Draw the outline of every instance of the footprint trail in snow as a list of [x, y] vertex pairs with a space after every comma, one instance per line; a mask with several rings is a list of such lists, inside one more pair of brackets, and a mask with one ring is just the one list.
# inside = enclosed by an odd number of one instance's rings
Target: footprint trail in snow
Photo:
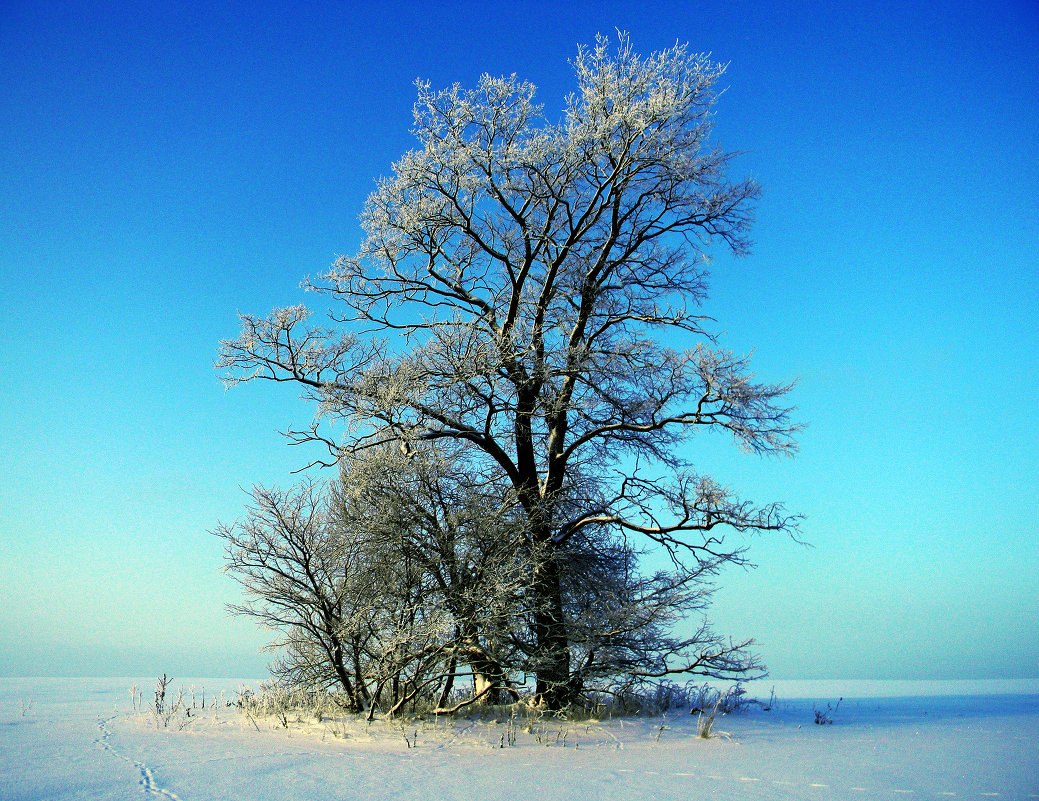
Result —
[[103, 719], [99, 718], [98, 725], [100, 735], [94, 742], [100, 747], [106, 750], [118, 758], [134, 766], [140, 772], [140, 778], [138, 782], [143, 792], [173, 801], [182, 801], [179, 796], [171, 791], [156, 785], [152, 772], [146, 764], [127, 756], [116, 749], [110, 742], [111, 732], [107, 725], [118, 715], [114, 715]]

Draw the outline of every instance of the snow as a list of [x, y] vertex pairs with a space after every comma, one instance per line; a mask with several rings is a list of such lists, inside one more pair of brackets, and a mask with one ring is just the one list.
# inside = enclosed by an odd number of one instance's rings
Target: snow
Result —
[[[771, 712], [757, 708], [717, 719], [714, 739], [696, 737], [696, 716], [674, 712], [662, 717], [594, 721], [520, 720], [510, 724], [508, 716], [410, 722], [404, 730], [390, 722], [291, 720], [286, 730], [272, 718], [248, 719], [236, 709], [213, 703], [223, 690], [225, 704], [243, 684], [240, 680], [176, 679], [172, 692], [206, 689], [207, 709], [162, 729], [150, 715], [132, 708], [129, 687], [139, 685], [145, 707], [151, 703], [155, 679], [0, 679], [0, 799], [83, 800], [157, 798], [186, 801], [236, 799], [293, 801], [297, 799], [536, 799], [568, 797], [598, 799], [841, 799], [960, 798], [1039, 799], [1039, 682], [839, 682], [775, 683], [777, 701]], [[837, 705], [832, 725], [814, 725], [815, 710]], [[751, 688], [757, 697], [767, 699], [772, 683]]]

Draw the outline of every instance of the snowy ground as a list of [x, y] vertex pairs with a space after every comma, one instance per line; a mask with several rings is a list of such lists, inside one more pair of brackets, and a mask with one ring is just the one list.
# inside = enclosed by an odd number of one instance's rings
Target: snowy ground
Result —
[[[196, 709], [205, 686], [207, 708], [185, 723], [158, 729], [153, 718], [132, 708], [129, 688], [136, 683], [149, 704], [155, 679], [0, 679], [0, 799], [132, 799], [156, 797], [186, 801], [233, 799], [292, 801], [322, 799], [726, 799], [845, 799], [960, 798], [1039, 799], [1039, 682], [979, 683], [776, 683], [776, 707], [718, 719], [715, 739], [697, 739], [695, 716], [591, 722], [467, 720], [411, 723], [404, 731], [392, 724], [349, 721], [291, 722], [287, 731], [270, 718], [253, 721], [212, 700], [230, 699], [242, 682], [230, 680], [177, 680], [172, 690], [195, 691]], [[835, 702], [845, 695], [830, 725], [814, 725], [814, 711]], [[753, 690], [766, 698], [770, 684]]]

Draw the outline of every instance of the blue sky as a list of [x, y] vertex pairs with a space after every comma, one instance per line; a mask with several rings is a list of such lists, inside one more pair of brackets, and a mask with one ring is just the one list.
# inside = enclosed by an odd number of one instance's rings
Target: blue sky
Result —
[[780, 499], [807, 516], [803, 545], [761, 536], [749, 544], [758, 570], [724, 575], [712, 618], [735, 637], [755, 636], [775, 678], [934, 678], [1039, 677], [1039, 423], [1039, 156], [1039, 6], [1027, 0], [980, 3], [534, 2], [369, 5], [58, 3], [7, 1], [0, 16], [0, 675], [258, 675], [266, 634], [223, 612], [238, 590], [222, 570], [221, 544], [207, 531], [238, 516], [252, 483], [285, 483], [309, 458], [275, 433], [312, 415], [286, 388], [263, 384], [224, 391], [212, 366], [220, 339], [237, 335], [236, 311], [260, 313], [305, 299], [297, 284], [358, 244], [360, 205], [378, 177], [408, 148], [413, 79], [472, 85], [483, 71], [533, 80], [551, 117], [573, 85], [567, 60], [597, 33], [625, 29], [643, 54], [683, 41], [729, 65], [715, 129], [722, 146], [744, 151], [733, 170], [763, 183], [751, 257], [737, 261], [718, 253], [708, 306], [733, 350], [753, 350], [758, 376], [774, 382], [799, 377], [794, 399], [808, 425], [796, 460], [760, 461], [710, 441], [689, 443], [692, 461], [752, 499]]

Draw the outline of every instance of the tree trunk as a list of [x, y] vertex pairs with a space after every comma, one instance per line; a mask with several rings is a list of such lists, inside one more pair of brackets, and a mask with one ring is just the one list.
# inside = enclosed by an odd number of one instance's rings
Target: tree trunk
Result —
[[345, 664], [343, 652], [341, 645], [337, 642], [333, 647], [332, 660], [335, 672], [343, 689], [350, 700], [350, 711], [356, 712], [361, 710], [357, 694], [350, 680], [348, 671]]
[[363, 709], [366, 703], [371, 703], [371, 698], [362, 666], [360, 644], [356, 635], [352, 640], [352, 646], [353, 668], [357, 692], [359, 709]]
[[508, 677], [500, 664], [481, 653], [473, 656], [468, 660], [474, 677], [474, 695], [483, 696], [485, 703], [493, 705], [503, 703], [503, 693], [516, 694], [508, 685]]
[[449, 665], [445, 683], [439, 695], [436, 705], [437, 709], [443, 708], [447, 703], [450, 697], [451, 692], [453, 688], [457, 663], [457, 655], [452, 655]]
[[545, 704], [549, 709], [561, 709], [571, 702], [570, 675], [570, 654], [567, 628], [563, 607], [561, 579], [558, 562], [551, 550], [548, 556], [536, 569], [532, 586], [534, 602], [534, 631], [537, 647], [535, 663], [536, 671], [536, 702]]

